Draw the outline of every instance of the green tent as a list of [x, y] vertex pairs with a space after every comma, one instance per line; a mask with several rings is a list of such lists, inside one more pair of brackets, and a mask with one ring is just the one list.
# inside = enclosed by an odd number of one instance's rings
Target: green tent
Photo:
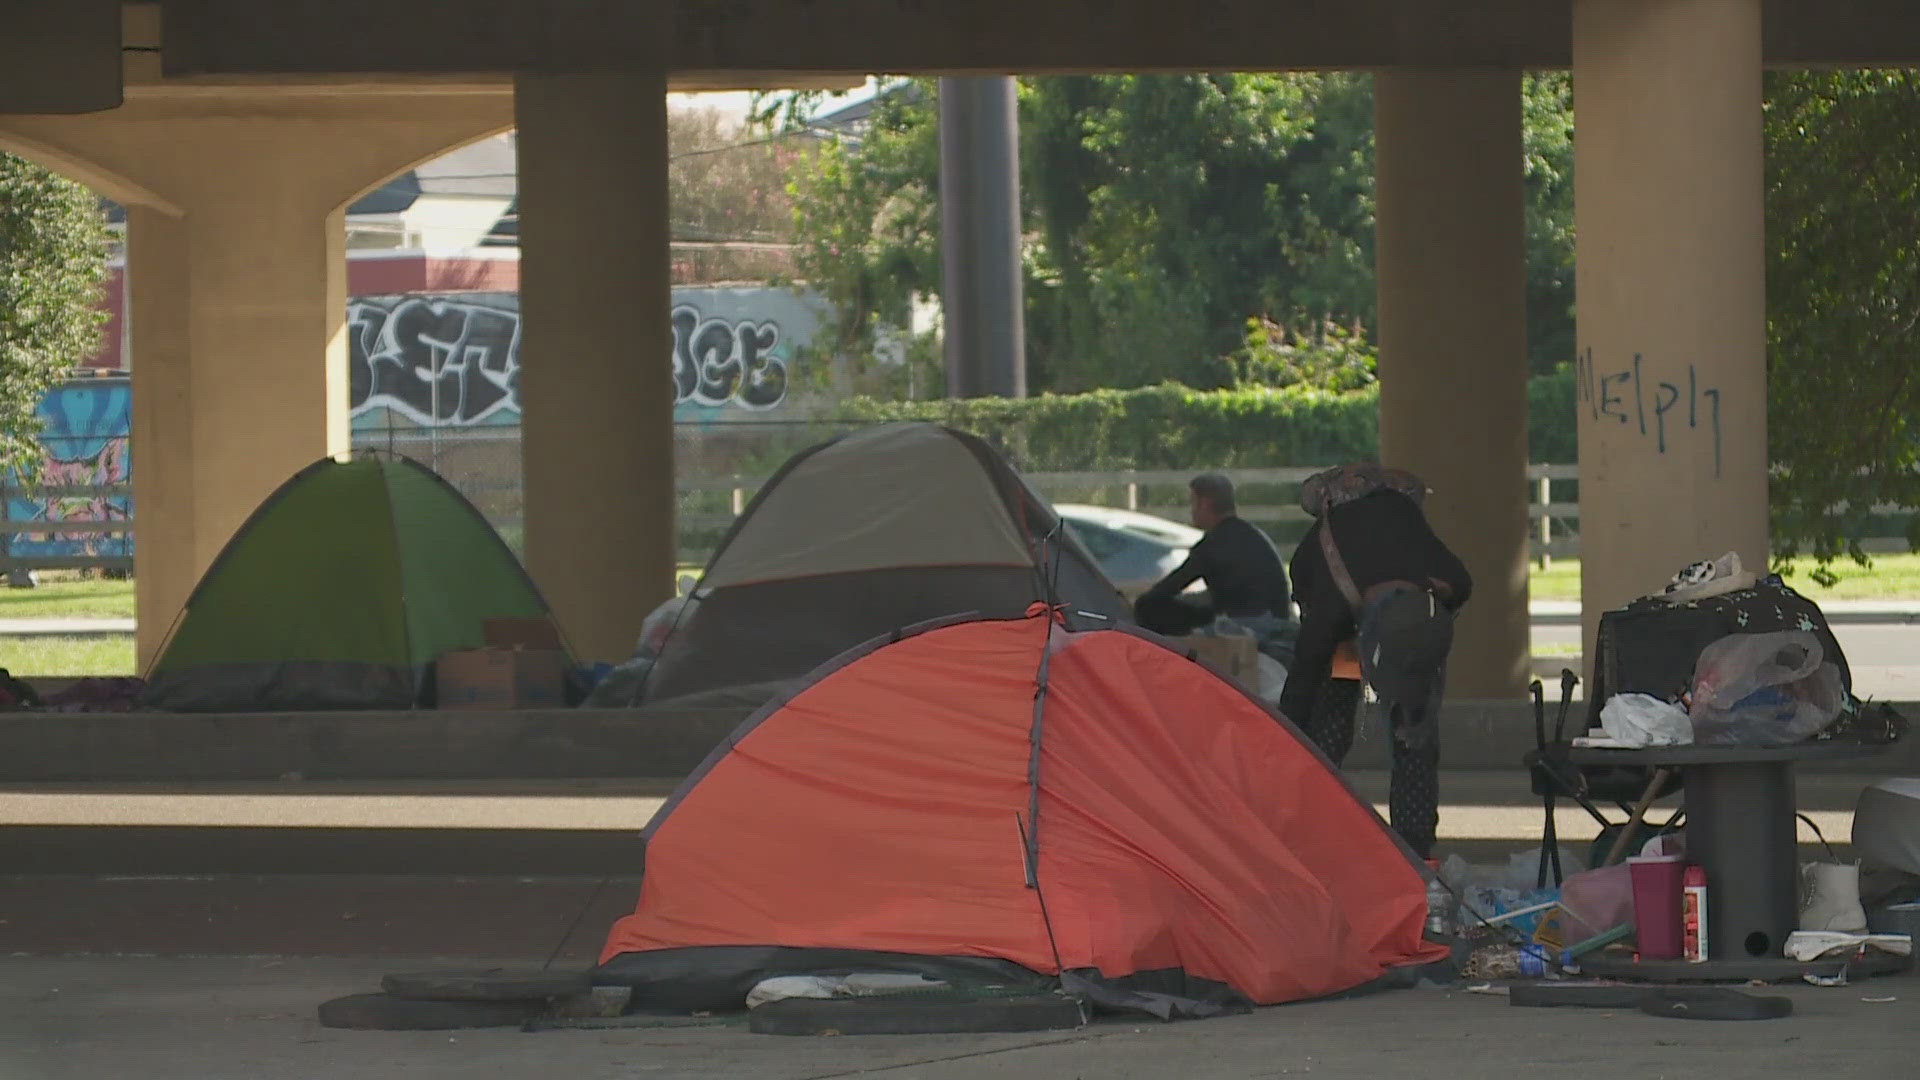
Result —
[[173, 711], [257, 711], [407, 708], [431, 704], [431, 663], [444, 652], [483, 645], [483, 621], [491, 617], [547, 617], [548, 608], [516, 558], [472, 504], [435, 473], [406, 457], [381, 454], [322, 460], [304, 469], [266, 499], [230, 541], [200, 580], [149, 674], [148, 705]]

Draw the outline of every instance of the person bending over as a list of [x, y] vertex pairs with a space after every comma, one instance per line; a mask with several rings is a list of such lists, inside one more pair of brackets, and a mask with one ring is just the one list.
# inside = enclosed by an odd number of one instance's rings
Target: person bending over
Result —
[[1454, 613], [1471, 597], [1472, 580], [1461, 560], [1434, 534], [1418, 502], [1403, 491], [1384, 487], [1336, 505], [1329, 497], [1308, 508], [1318, 516], [1291, 559], [1292, 582], [1302, 617], [1296, 652], [1281, 699], [1281, 712], [1298, 723], [1338, 767], [1352, 745], [1355, 715], [1317, 715], [1314, 709], [1340, 643], [1354, 637], [1364, 678], [1388, 709], [1393, 758], [1389, 800], [1391, 824], [1421, 858], [1430, 856], [1437, 829], [1438, 716]]

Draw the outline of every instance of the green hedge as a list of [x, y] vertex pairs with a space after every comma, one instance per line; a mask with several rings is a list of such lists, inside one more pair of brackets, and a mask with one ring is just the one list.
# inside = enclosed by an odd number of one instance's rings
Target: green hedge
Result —
[[[1295, 388], [1196, 391], [1174, 383], [1139, 389], [1013, 399], [979, 399], [899, 402], [854, 398], [835, 409], [836, 420], [866, 423], [894, 420], [932, 420], [979, 434], [1006, 450], [1024, 470], [1250, 468], [1329, 464], [1375, 456], [1378, 444], [1377, 390], [1336, 394]], [[1533, 462], [1575, 463], [1576, 455], [1572, 374], [1566, 371], [1529, 380], [1529, 456]], [[1475, 417], [1462, 416], [1463, 425], [1479, 422]]]
[[[900, 420], [932, 421], [975, 432], [1003, 449], [1020, 469], [1030, 472], [1147, 470], [1184, 472], [1206, 468], [1265, 468], [1324, 465], [1373, 457], [1377, 451], [1377, 391], [1337, 394], [1300, 389], [1199, 391], [1171, 384], [1140, 389], [1014, 399], [912, 401], [848, 400], [811, 419], [763, 424], [722, 423], [683, 429], [675, 452], [683, 475], [713, 478], [770, 476], [794, 452], [832, 436], [875, 423]], [[1573, 379], [1566, 373], [1533, 378], [1529, 389], [1531, 461], [1560, 464], [1575, 462]], [[697, 561], [719, 541], [731, 497], [726, 490], [682, 494], [679, 503], [682, 556]], [[1289, 485], [1243, 488], [1242, 497], [1248, 504], [1290, 504], [1295, 494]], [[1109, 502], [1126, 496], [1118, 490], [1056, 488], [1049, 493], [1059, 501]], [[1140, 488], [1143, 505], [1165, 510], [1184, 500], [1184, 484], [1168, 490]], [[1300, 524], [1269, 525], [1277, 541], [1297, 541]], [[1464, 425], [1483, 421], [1468, 415], [1458, 420]], [[1564, 486], [1555, 497], [1574, 497]]]

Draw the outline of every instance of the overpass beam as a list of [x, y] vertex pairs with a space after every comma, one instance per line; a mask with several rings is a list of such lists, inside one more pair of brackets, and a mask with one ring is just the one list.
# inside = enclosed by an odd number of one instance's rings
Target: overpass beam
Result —
[[1583, 623], [1589, 657], [1600, 612], [1662, 587], [1676, 570], [1693, 561], [1736, 550], [1749, 568], [1764, 568], [1769, 553], [1765, 345], [1761, 0], [1575, 0], [1573, 68], [1576, 106], [1577, 358]]
[[1525, 270], [1520, 78], [1517, 70], [1387, 70], [1375, 74], [1376, 142], [1376, 257], [1380, 346], [1380, 450], [1383, 463], [1412, 469], [1432, 486], [1427, 512], [1437, 532], [1462, 557], [1475, 581], [1474, 597], [1461, 613], [1449, 675], [1449, 693], [1456, 697], [1501, 698], [1524, 694], [1529, 648], [1527, 597], [1527, 374], [1524, 305]]

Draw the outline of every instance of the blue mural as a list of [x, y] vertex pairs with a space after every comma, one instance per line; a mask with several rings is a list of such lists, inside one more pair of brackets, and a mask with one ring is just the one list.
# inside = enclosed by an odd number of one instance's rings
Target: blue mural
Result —
[[[107, 494], [105, 489], [130, 483], [130, 385], [124, 377], [71, 381], [50, 390], [38, 409], [45, 425], [40, 440], [44, 452], [39, 486], [44, 489], [96, 489], [88, 493], [29, 496], [21, 492], [18, 476], [7, 477], [6, 518], [15, 523], [131, 521], [131, 500], [128, 496]], [[133, 539], [128, 533], [59, 535], [25, 532], [5, 535], [8, 555], [19, 558], [130, 557]]]

